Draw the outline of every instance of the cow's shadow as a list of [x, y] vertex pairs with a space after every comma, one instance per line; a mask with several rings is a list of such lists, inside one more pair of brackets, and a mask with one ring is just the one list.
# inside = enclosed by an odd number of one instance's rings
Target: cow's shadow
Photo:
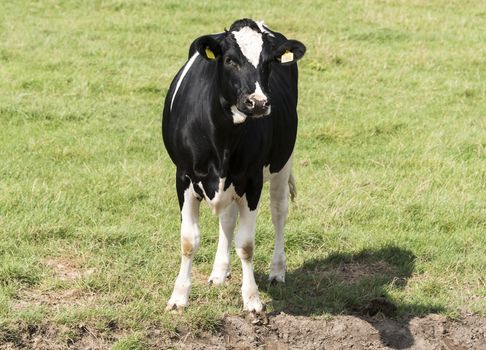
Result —
[[[346, 253], [333, 253], [322, 259], [312, 259], [305, 262], [299, 269], [287, 271], [286, 283], [274, 285], [267, 282], [267, 275], [257, 274], [257, 282], [262, 290], [266, 291], [272, 298], [272, 305], [275, 313], [283, 312], [294, 315], [316, 316], [325, 314], [340, 315], [353, 315], [367, 321], [379, 331], [381, 340], [383, 344], [395, 349], [404, 349], [413, 345], [414, 340], [409, 328], [408, 321], [413, 316], [442, 311], [442, 306], [400, 303], [396, 305], [389, 297], [389, 290], [404, 288], [415, 267], [415, 256], [411, 251], [395, 246], [387, 246], [376, 250], [364, 250], [354, 254]], [[383, 318], [398, 326], [394, 330], [383, 326]]]

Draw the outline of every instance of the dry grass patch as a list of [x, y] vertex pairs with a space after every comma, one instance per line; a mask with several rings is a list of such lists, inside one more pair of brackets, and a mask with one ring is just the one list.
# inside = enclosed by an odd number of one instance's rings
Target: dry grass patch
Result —
[[89, 276], [96, 272], [96, 268], [86, 268], [82, 259], [75, 257], [49, 257], [42, 261], [43, 265], [51, 269], [54, 273], [56, 278], [62, 281], [70, 281], [78, 279]]
[[44, 306], [49, 308], [49, 311], [59, 311], [64, 308], [81, 307], [85, 307], [94, 304], [97, 296], [93, 293], [86, 292], [80, 289], [73, 288], [71, 289], [60, 289], [48, 290], [30, 289], [22, 290], [17, 293], [17, 299], [14, 300], [12, 306], [14, 310], [26, 310], [35, 307], [40, 307]]

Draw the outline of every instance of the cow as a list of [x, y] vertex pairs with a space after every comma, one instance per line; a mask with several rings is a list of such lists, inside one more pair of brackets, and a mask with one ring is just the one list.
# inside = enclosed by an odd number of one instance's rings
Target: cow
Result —
[[269, 278], [273, 282], [285, 282], [286, 260], [284, 250], [284, 227], [287, 216], [289, 195], [294, 195], [294, 181], [291, 171], [292, 157], [297, 131], [298, 70], [296, 62], [304, 55], [306, 48], [300, 41], [288, 39], [280, 33], [271, 30], [262, 22], [243, 19], [234, 22], [229, 29], [221, 33], [201, 36], [190, 45], [188, 60], [173, 79], [165, 99], [162, 122], [163, 140], [169, 156], [176, 167], [176, 188], [181, 216], [180, 234], [181, 240], [181, 259], [180, 268], [172, 294], [167, 304], [167, 310], [179, 310], [187, 307], [190, 290], [193, 258], [200, 244], [199, 209], [201, 200], [206, 200], [214, 214], [219, 216], [219, 240], [209, 283], [220, 286], [230, 274], [230, 250], [239, 213], [238, 230], [234, 238], [236, 251], [242, 263], [242, 286], [243, 310], [260, 313], [263, 308], [254, 276], [253, 260], [257, 211], [264, 182], [269, 180], [272, 220], [275, 231], [275, 242]]

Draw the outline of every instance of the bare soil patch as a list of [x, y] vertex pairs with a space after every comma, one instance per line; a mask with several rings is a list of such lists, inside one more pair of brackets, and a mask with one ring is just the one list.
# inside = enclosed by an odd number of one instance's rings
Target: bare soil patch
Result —
[[47, 350], [82, 349], [91, 349], [96, 350], [111, 349], [113, 344], [121, 337], [120, 333], [115, 329], [111, 333], [100, 332], [94, 327], [86, 325], [78, 325], [75, 329], [71, 329], [65, 326], [47, 322], [37, 326], [21, 324], [17, 324], [15, 328], [10, 330], [4, 330], [0, 332], [0, 349], [5, 350], [17, 350], [24, 349]]
[[[204, 333], [196, 335], [180, 328], [175, 336], [153, 328], [146, 331], [147, 347], [151, 349], [188, 349], [201, 350], [232, 349], [236, 350], [257, 349], [280, 350], [293, 349], [387, 349], [446, 350], [479, 350], [486, 349], [486, 318], [474, 315], [466, 315], [457, 320], [450, 320], [442, 316], [433, 314], [399, 321], [384, 317], [336, 316], [328, 319], [289, 315], [282, 313], [276, 315], [237, 315], [224, 317], [216, 333]], [[46, 323], [39, 326], [19, 325], [11, 332], [0, 332], [0, 350], [25, 349], [53, 350], [66, 349], [111, 349], [115, 342], [131, 332], [119, 329], [115, 323], [107, 325], [102, 332], [93, 326], [79, 325], [73, 329], [51, 323]]]
[[272, 350], [295, 349], [402, 349], [439, 350], [486, 349], [486, 318], [470, 315], [454, 321], [438, 315], [430, 315], [423, 317], [415, 317], [400, 322], [392, 319], [381, 317], [336, 316], [329, 320], [302, 316], [293, 316], [282, 313], [273, 317], [255, 319], [250, 317], [228, 316], [223, 319], [218, 334], [204, 336], [196, 339], [186, 334], [180, 334], [177, 342], [170, 345], [183, 349], [233, 349], [237, 350], [250, 349], [267, 349]]

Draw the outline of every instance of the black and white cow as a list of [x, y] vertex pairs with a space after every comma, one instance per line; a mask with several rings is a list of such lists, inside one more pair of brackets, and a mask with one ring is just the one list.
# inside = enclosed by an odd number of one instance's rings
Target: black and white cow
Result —
[[303, 44], [270, 30], [263, 23], [244, 18], [233, 23], [228, 31], [218, 34], [201, 36], [190, 45], [188, 61], [175, 77], [166, 96], [162, 123], [163, 139], [169, 155], [176, 166], [176, 187], [181, 213], [181, 266], [167, 310], [186, 307], [191, 287], [192, 260], [200, 244], [199, 206], [202, 199], [206, 200], [213, 211], [220, 219], [218, 248], [209, 282], [218, 285], [223, 283], [229, 274], [230, 249], [238, 214], [240, 215], [238, 231], [235, 237], [236, 251], [241, 260], [243, 276], [242, 293], [245, 310], [260, 312], [262, 307], [253, 273], [253, 257], [257, 211], [264, 181], [270, 180], [270, 188], [272, 219], [276, 234], [275, 245], [269, 279], [284, 282], [286, 269], [283, 233], [288, 207], [289, 192], [293, 194], [293, 179], [291, 173], [291, 160], [297, 132], [297, 89], [298, 71], [295, 62], [303, 56], [306, 50]]

